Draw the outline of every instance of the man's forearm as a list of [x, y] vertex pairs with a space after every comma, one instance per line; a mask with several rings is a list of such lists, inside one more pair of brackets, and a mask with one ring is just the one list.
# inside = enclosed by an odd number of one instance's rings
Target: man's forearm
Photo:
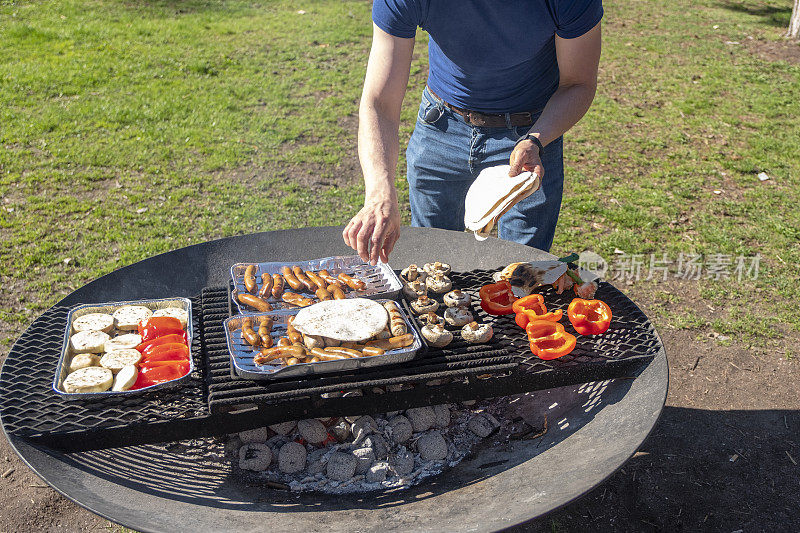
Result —
[[374, 102], [362, 101], [359, 114], [358, 147], [359, 158], [365, 182], [365, 202], [397, 202], [397, 197], [394, 182], [399, 153], [399, 118], [393, 119]]
[[529, 131], [537, 136], [542, 144], [546, 145], [561, 136], [578, 122], [588, 110], [593, 100], [596, 90], [596, 84], [577, 84], [559, 87], [547, 103], [539, 118]]

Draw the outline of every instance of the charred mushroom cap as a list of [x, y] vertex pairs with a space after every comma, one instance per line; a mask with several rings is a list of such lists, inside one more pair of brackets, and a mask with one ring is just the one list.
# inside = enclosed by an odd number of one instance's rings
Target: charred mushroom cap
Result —
[[426, 272], [415, 264], [411, 264], [406, 268], [401, 271], [401, 277], [402, 277], [409, 282], [412, 282], [418, 279], [423, 282], [427, 276]]
[[448, 307], [444, 313], [444, 318], [446, 322], [454, 326], [460, 327], [473, 321], [473, 314], [465, 307]]
[[449, 344], [453, 339], [453, 334], [445, 329], [442, 324], [428, 324], [422, 328], [421, 333], [431, 346], [438, 347], [443, 347]]
[[430, 263], [426, 263], [424, 266], [424, 270], [430, 275], [440, 272], [443, 274], [447, 274], [452, 270], [449, 264], [444, 263], [437, 261]]
[[437, 293], [442, 293], [446, 292], [450, 290], [452, 286], [451, 280], [440, 271], [436, 271], [433, 275], [428, 277], [426, 280], [426, 284], [429, 289]]
[[418, 314], [422, 314], [435, 311], [438, 308], [439, 304], [437, 301], [427, 297], [428, 296], [424, 295], [419, 298], [411, 303], [412, 309], [414, 309]]
[[419, 317], [428, 324], [437, 324], [441, 322], [441, 318], [435, 313], [433, 312], [429, 312]]
[[488, 324], [478, 324], [477, 322], [473, 321], [463, 327], [461, 331], [464, 340], [471, 343], [484, 343], [489, 341], [493, 335], [493, 328]]
[[470, 304], [471, 300], [470, 296], [459, 289], [455, 289], [445, 294], [443, 298], [444, 302], [448, 307], [452, 307], [465, 306]]
[[422, 279], [417, 279], [410, 282], [405, 283], [403, 289], [405, 295], [410, 299], [415, 299], [422, 295], [427, 295], [427, 287], [425, 283], [420, 280]]

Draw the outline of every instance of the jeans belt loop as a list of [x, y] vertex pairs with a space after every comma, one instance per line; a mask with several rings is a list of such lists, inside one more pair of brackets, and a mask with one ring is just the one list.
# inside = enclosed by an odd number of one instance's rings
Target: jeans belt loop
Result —
[[509, 113], [505, 113], [505, 120], [507, 129], [511, 129], [512, 128], [511, 121], [511, 114]]

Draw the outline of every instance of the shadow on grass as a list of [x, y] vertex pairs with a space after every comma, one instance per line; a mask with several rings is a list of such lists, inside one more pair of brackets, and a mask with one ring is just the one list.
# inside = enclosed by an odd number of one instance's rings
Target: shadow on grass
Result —
[[179, 15], [209, 12], [218, 12], [233, 13], [242, 12], [256, 6], [237, 3], [225, 2], [210, 0], [127, 0], [119, 4], [120, 8], [148, 11], [165, 15]]
[[800, 442], [798, 438], [800, 411], [788, 409], [748, 410], [712, 410], [666, 406], [653, 432], [641, 447], [639, 453], [608, 480], [583, 498], [546, 517], [516, 529], [515, 533], [544, 533], [550, 531], [736, 531], [800, 531], [800, 493], [796, 490], [800, 459]]
[[726, 2], [728, 1], [717, 4], [721, 7], [728, 10], [761, 18], [761, 23], [766, 25], [787, 28], [791, 17], [792, 7], [790, 2], [786, 2], [786, 6], [777, 6], [760, 3], [738, 2]]

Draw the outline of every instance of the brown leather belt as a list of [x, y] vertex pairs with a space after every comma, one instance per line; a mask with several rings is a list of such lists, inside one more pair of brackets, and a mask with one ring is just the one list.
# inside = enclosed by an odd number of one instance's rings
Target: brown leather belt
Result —
[[427, 87], [429, 93], [442, 102], [445, 107], [459, 115], [469, 124], [480, 127], [512, 127], [529, 126], [533, 125], [532, 112], [521, 112], [509, 114], [488, 114], [466, 109], [460, 108], [448, 103]]

